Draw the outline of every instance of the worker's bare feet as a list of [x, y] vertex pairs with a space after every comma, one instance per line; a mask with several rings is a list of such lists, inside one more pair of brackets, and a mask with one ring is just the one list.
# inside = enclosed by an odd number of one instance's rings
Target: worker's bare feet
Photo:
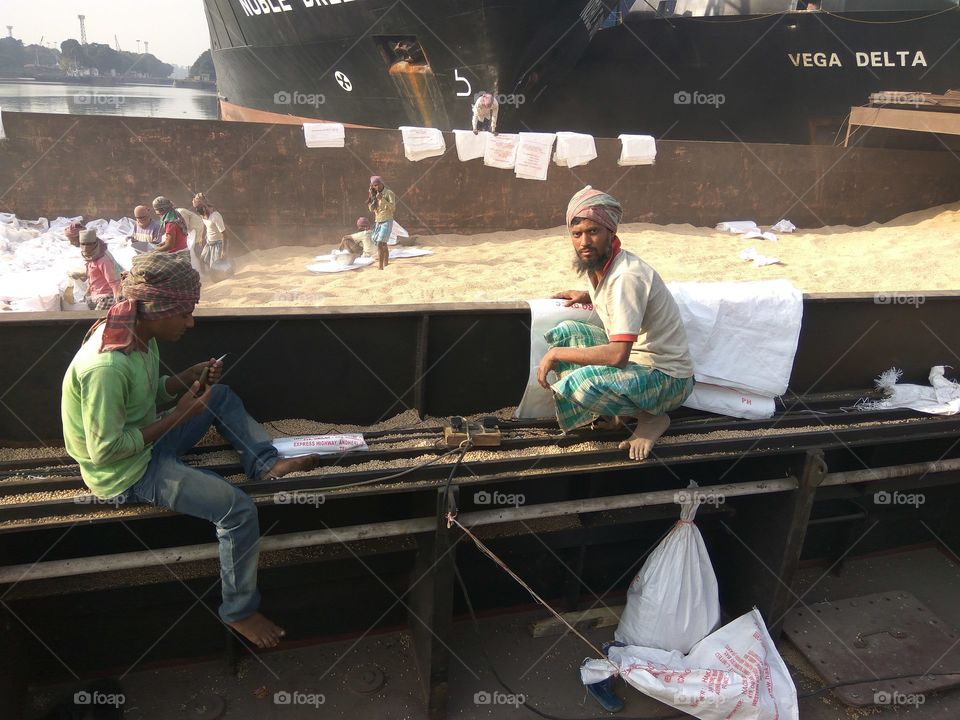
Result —
[[643, 460], [649, 457], [655, 443], [670, 425], [670, 418], [666, 415], [655, 416], [645, 413], [638, 420], [637, 425], [629, 439], [619, 444], [618, 449], [628, 449], [630, 460]]
[[285, 631], [260, 613], [257, 612], [247, 618], [235, 622], [227, 623], [230, 627], [242, 635], [251, 642], [261, 648], [269, 648], [276, 647], [284, 635]]
[[601, 415], [593, 424], [596, 429], [601, 430], [614, 430], [623, 427], [623, 423], [618, 416], [608, 417]]
[[318, 468], [322, 455], [313, 454], [294, 458], [281, 458], [268, 470], [263, 473], [259, 479], [266, 480], [276, 479], [293, 472], [309, 471]]

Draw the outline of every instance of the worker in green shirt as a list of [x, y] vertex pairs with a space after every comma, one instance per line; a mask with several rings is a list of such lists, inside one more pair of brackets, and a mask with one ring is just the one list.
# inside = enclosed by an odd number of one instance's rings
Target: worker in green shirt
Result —
[[[214, 425], [236, 450], [250, 479], [272, 479], [294, 471], [316, 468], [318, 455], [282, 460], [263, 427], [247, 414], [239, 397], [219, 381], [223, 362], [214, 359], [193, 366], [176, 375], [161, 376], [157, 340], [176, 342], [194, 323], [192, 314], [200, 293], [200, 278], [185, 255], [153, 253], [134, 256], [132, 269], [122, 283], [123, 300], [110, 308], [105, 321], [96, 324], [72, 361], [63, 380], [61, 409], [66, 450], [79, 464], [83, 480], [96, 497], [117, 503], [146, 502], [213, 522], [218, 532], [223, 601], [218, 613], [224, 622], [259, 647], [277, 646], [285, 631], [258, 612], [260, 597], [257, 587], [259, 529], [257, 509], [248, 495], [212, 471], [190, 466], [180, 460]], [[174, 408], [160, 415], [156, 406], [177, 400]], [[199, 383], [205, 369], [206, 384]]]

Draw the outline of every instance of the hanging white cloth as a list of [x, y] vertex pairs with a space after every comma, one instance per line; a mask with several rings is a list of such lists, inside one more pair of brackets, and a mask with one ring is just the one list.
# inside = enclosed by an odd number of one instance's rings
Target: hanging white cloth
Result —
[[622, 149], [618, 164], [622, 166], [635, 165], [647, 165], [654, 164], [657, 152], [655, 139], [649, 135], [640, 135], [620, 134], [619, 138], [622, 144]]
[[408, 160], [416, 162], [427, 158], [439, 156], [444, 154], [446, 147], [442, 132], [435, 128], [427, 128], [403, 126], [400, 129], [402, 136], [405, 155]]
[[483, 158], [490, 133], [484, 131], [476, 134], [471, 130], [454, 130], [455, 140], [458, 155], [458, 159], [463, 162], [475, 159]]
[[551, 158], [552, 150], [556, 135], [551, 133], [529, 133], [521, 132], [516, 153], [515, 172], [517, 178], [546, 181]]
[[519, 136], [515, 134], [501, 134], [488, 137], [483, 161], [486, 166], [503, 169], [514, 169], [516, 161], [517, 149], [519, 142]]
[[592, 135], [569, 132], [557, 132], [557, 146], [554, 160], [558, 166], [573, 167], [585, 165], [597, 157], [595, 141]]
[[327, 147], [336, 148], [341, 148], [345, 147], [345, 130], [343, 124], [326, 122], [322, 123], [304, 123], [303, 128], [306, 147], [311, 148], [323, 148]]

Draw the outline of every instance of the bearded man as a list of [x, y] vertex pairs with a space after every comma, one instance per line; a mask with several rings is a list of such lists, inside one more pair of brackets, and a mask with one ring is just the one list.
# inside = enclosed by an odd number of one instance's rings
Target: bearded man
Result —
[[[671, 422], [666, 413], [680, 406], [693, 390], [693, 366], [678, 306], [658, 273], [640, 258], [622, 248], [616, 231], [624, 210], [612, 196], [587, 186], [572, 197], [565, 216], [574, 251], [574, 267], [580, 277], [586, 275], [591, 285], [591, 291], [569, 290], [553, 296], [566, 299], [568, 304], [593, 304], [604, 327], [566, 320], [544, 335], [550, 347], [538, 368], [538, 384], [554, 392], [558, 421], [564, 432], [603, 418], [607, 427], [617, 427], [631, 417], [637, 421], [630, 438], [619, 445], [634, 460], [646, 459]], [[551, 384], [546, 377], [553, 370], [560, 379]]]

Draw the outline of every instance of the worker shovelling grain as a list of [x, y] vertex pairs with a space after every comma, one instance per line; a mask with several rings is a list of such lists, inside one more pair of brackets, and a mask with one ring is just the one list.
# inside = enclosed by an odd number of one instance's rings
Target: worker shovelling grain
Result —
[[[606, 427], [622, 426], [624, 418], [635, 418], [637, 423], [629, 439], [620, 444], [634, 461], [647, 458], [656, 442], [669, 426], [668, 411], [678, 408], [694, 389], [693, 366], [679, 309], [659, 274], [641, 259], [622, 248], [616, 231], [624, 210], [613, 197], [588, 186], [574, 195], [567, 207], [566, 222], [574, 248], [574, 267], [580, 276], [586, 274], [591, 284], [591, 291], [568, 290], [555, 295], [571, 304], [593, 305], [604, 327], [566, 319], [545, 335], [550, 348], [539, 365], [537, 379], [541, 387], [553, 389], [558, 421], [564, 431], [602, 419]], [[552, 370], [560, 378], [551, 385], [546, 377]]]

